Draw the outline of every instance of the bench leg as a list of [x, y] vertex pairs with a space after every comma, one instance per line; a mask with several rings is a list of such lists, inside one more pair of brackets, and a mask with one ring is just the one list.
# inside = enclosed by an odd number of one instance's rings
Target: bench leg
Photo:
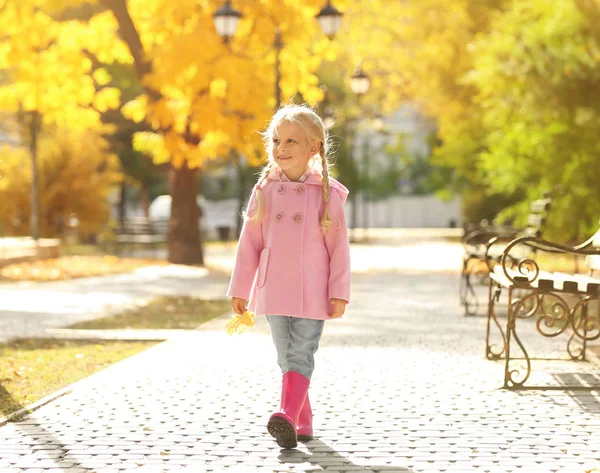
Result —
[[[567, 346], [567, 350], [571, 358], [576, 361], [586, 361], [586, 357], [587, 341], [595, 340], [600, 338], [599, 328], [594, 330], [594, 325], [590, 323], [589, 303], [598, 299], [588, 296], [580, 300], [572, 309], [570, 315], [570, 321], [573, 329], [573, 333], [569, 339]], [[582, 346], [572, 346], [572, 343], [576, 340], [576, 336], [579, 339]], [[581, 315], [577, 317], [579, 310]]]
[[478, 301], [471, 279], [471, 274], [468, 267], [471, 257], [465, 257], [463, 260], [463, 265], [460, 278], [460, 285], [459, 289], [460, 293], [460, 301], [464, 308], [465, 312], [465, 316], [471, 316], [476, 314], [478, 310]]
[[[513, 300], [514, 287], [508, 287], [508, 313], [506, 335], [506, 360], [505, 367], [504, 388], [510, 389], [521, 388], [530, 376], [531, 370], [531, 362], [528, 354], [518, 336], [516, 329], [517, 314], [524, 308], [526, 300], [531, 297], [538, 297], [535, 293], [528, 294], [520, 299]], [[526, 364], [524, 375], [521, 376], [521, 371], [518, 369], [511, 369], [510, 363], [511, 361], [511, 339], [514, 339], [523, 353]]]
[[[492, 360], [501, 359], [506, 349], [506, 338], [503, 330], [497, 319], [495, 312], [495, 303], [499, 300], [501, 289], [490, 277], [488, 284], [488, 308], [486, 334], [486, 358]], [[491, 335], [492, 321], [500, 333], [501, 337], [501, 344], [499, 352], [497, 347], [497, 345], [491, 343]]]

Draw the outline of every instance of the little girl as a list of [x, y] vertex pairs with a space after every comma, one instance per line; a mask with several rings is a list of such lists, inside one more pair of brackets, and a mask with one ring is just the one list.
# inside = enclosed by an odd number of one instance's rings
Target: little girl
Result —
[[282, 448], [295, 448], [298, 441], [312, 440], [312, 413], [308, 395], [308, 389], [314, 366], [314, 355], [317, 351], [325, 320], [341, 317], [349, 300], [350, 288], [350, 260], [348, 236], [343, 207], [349, 191], [329, 175], [328, 148], [328, 134], [319, 116], [307, 106], [289, 105], [276, 112], [263, 136], [269, 160], [251, 194], [228, 291], [234, 312], [241, 315], [249, 299], [248, 310], [258, 315], [266, 315], [277, 352], [277, 361], [283, 373], [280, 409], [270, 416], [267, 429]]

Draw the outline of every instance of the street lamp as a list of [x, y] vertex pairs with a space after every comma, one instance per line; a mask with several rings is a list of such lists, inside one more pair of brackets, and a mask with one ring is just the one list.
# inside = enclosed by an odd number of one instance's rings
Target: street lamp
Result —
[[324, 107], [323, 122], [324, 125], [327, 129], [332, 128], [335, 124], [335, 115], [333, 107], [329, 106]]
[[322, 29], [326, 36], [332, 39], [335, 35], [339, 29], [341, 25], [342, 13], [333, 6], [332, 7], [331, 2], [332, 1], [328, 0], [326, 6], [322, 8], [322, 9], [316, 17], [320, 24]]
[[228, 43], [231, 37], [233, 37], [237, 28], [241, 15], [241, 14], [232, 7], [229, 0], [226, 0], [225, 4], [217, 10], [213, 16], [213, 20], [218, 34], [222, 37], [224, 42]]
[[[239, 21], [242, 15], [231, 6], [231, 0], [226, 0], [225, 4], [215, 12], [213, 17], [216, 29], [218, 33], [223, 39], [226, 44], [235, 33]], [[342, 13], [331, 5], [331, 0], [328, 0], [327, 3], [316, 16], [316, 18], [320, 25], [325, 35], [331, 39], [335, 36], [341, 25]], [[276, 51], [275, 70], [275, 88], [276, 110], [280, 107], [282, 99], [280, 84], [281, 75], [280, 70], [280, 54], [284, 44], [282, 40], [280, 28], [278, 26], [275, 31], [274, 46]]]
[[370, 79], [368, 75], [364, 72], [359, 65], [350, 80], [350, 86], [353, 93], [358, 96], [361, 96], [367, 93], [370, 87]]

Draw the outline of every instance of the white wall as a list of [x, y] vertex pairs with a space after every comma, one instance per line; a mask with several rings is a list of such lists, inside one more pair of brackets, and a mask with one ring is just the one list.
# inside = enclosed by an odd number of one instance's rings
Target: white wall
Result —
[[[443, 201], [433, 196], [395, 196], [385, 200], [367, 203], [368, 212], [367, 220], [369, 228], [436, 228], [449, 227], [452, 219], [458, 227], [460, 224], [460, 200], [456, 199], [448, 202]], [[357, 202], [357, 227], [363, 227], [364, 215], [364, 207], [359, 196]], [[351, 203], [347, 202], [345, 210], [348, 224], [350, 226], [352, 212]]]
[[[444, 202], [433, 196], [395, 196], [381, 201], [368, 203], [369, 214], [368, 219], [368, 227], [373, 228], [438, 228], [450, 226], [450, 220], [455, 219], [456, 225], [460, 225], [460, 203], [458, 199], [448, 202]], [[221, 225], [230, 226], [235, 229], [237, 212], [237, 199], [231, 199], [220, 201], [206, 201], [205, 218], [203, 226], [210, 231]], [[359, 195], [357, 209], [357, 226], [363, 227], [363, 208]], [[346, 217], [349, 226], [351, 221], [351, 203], [347, 202], [345, 208]]]

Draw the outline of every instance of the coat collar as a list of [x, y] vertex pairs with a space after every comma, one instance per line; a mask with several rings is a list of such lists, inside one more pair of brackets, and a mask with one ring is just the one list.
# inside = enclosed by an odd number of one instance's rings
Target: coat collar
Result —
[[[335, 189], [338, 193], [343, 205], [347, 199], [349, 192], [347, 188], [342, 184], [334, 178], [330, 178], [329, 180], [331, 188]], [[322, 175], [316, 170], [313, 169], [311, 173], [303, 184], [308, 185], [313, 185], [322, 186]], [[277, 168], [270, 171], [266, 179], [268, 181], [280, 181], [280, 178], [278, 174], [278, 170]]]
[[[321, 174], [314, 170], [313, 170], [302, 184], [322, 185], [322, 178]], [[266, 179], [271, 180], [280, 181], [280, 177], [279, 174], [280, 170], [276, 169], [272, 169]]]

